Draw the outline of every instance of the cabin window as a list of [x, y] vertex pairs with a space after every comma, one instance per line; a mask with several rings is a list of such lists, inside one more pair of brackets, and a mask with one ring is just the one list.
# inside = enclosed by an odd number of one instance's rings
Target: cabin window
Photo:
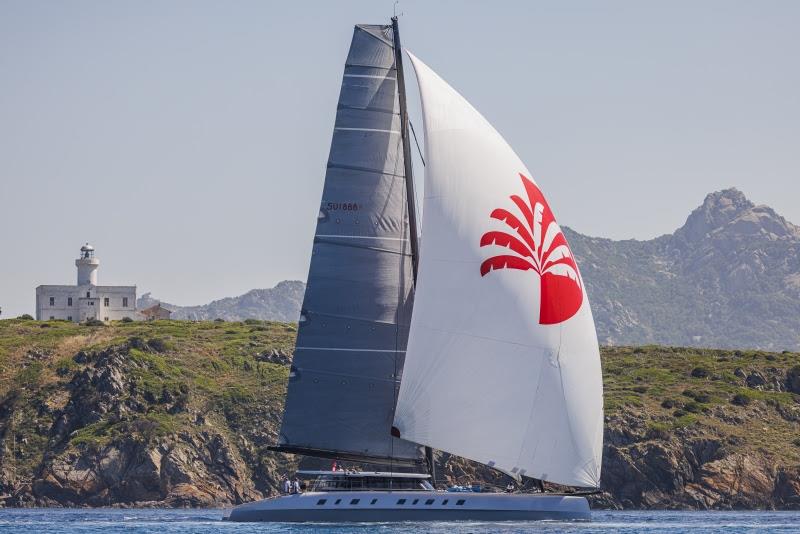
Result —
[[67, 301], [67, 305], [70, 306], [74, 305], [73, 304], [73, 299], [72, 297], [68, 297]]
[[54, 316], [50, 316], [49, 319], [50, 320], [54, 320], [55, 318]]
[[339, 505], [341, 503], [341, 499], [337, 499], [335, 502], [335, 505]]
[[465, 500], [463, 499], [459, 499], [456, 503], [457, 506], [460, 506], [465, 504]]
[[123, 297], [122, 302], [122, 306], [124, 307], [128, 307], [128, 297]]
[[353, 499], [350, 501], [350, 505], [357, 505], [360, 501], [360, 499]]
[[109, 317], [104, 317], [104, 321], [107, 322], [109, 321]]
[[404, 505], [406, 503], [406, 499], [399, 499], [397, 502], [398, 505]]
[[325, 499], [319, 499], [317, 503], [318, 506], [326, 504], [327, 500]]
[[372, 505], [376, 504], [377, 500], [376, 498], [375, 498], [371, 500], [370, 504]]
[[433, 504], [435, 500], [433, 499], [428, 499], [427, 501], [426, 499], [425, 505], [431, 505]]
[[110, 301], [109, 297], [105, 297], [104, 300], [104, 306], [108, 307], [110, 305]]
[[55, 305], [55, 298], [53, 297], [49, 297], [49, 304], [51, 307]]
[[447, 505], [448, 503], [448, 499], [444, 499], [442, 502], [442, 505]]
[[90, 293], [88, 290], [86, 293], [86, 298], [90, 298]]
[[414, 499], [412, 503], [412, 505], [414, 505], [418, 504], [419, 500], [420, 499]]
[[68, 316], [67, 319], [68, 321], [72, 321], [73, 320], [72, 316]]

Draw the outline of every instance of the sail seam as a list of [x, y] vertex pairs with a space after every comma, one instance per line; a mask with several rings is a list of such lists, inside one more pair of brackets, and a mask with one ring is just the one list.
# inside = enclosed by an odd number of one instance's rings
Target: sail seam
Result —
[[395, 77], [376, 75], [354, 74], [344, 74], [343, 77], [348, 78], [372, 78], [384, 80], [396, 80]]
[[328, 163], [327, 168], [335, 168], [344, 170], [348, 170], [364, 172], [389, 176], [397, 178], [404, 178], [404, 175], [384, 171], [365, 167], [355, 166], [333, 163]]
[[378, 247], [340, 242], [324, 239], [315, 238], [315, 243], [320, 243], [330, 245], [343, 247], [356, 248], [378, 252], [392, 254], [405, 257], [410, 256], [410, 254], [398, 251]]
[[343, 104], [339, 104], [336, 109], [343, 110], [352, 110], [374, 112], [389, 114], [399, 116], [399, 112], [395, 112], [395, 109], [390, 109], [367, 106], [365, 107], [359, 106], [355, 106]]
[[351, 67], [362, 68], [371, 68], [385, 70], [395, 70], [395, 66], [389, 67], [380, 66], [361, 64], [349, 63], [345, 63], [345, 68]]
[[366, 128], [344, 127], [335, 127], [333, 131], [361, 131], [366, 132], [379, 133], [400, 134], [400, 131], [380, 129]]
[[365, 239], [382, 240], [405, 241], [409, 240], [406, 238], [389, 237], [371, 236], [344, 235], [324, 234], [317, 234], [316, 237], [334, 238], [351, 239]]
[[[353, 321], [356, 321], [384, 326], [397, 326], [399, 323], [369, 319], [363, 319], [365, 318], [349, 315], [344, 315], [313, 311], [306, 310], [304, 315], [315, 317], [324, 317], [338, 319], [345, 319]], [[406, 323], [400, 323], [399, 326], [406, 327], [410, 326]]]

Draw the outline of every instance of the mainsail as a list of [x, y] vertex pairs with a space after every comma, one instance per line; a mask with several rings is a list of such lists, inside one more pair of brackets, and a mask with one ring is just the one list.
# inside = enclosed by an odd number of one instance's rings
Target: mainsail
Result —
[[303, 306], [277, 450], [321, 456], [399, 464], [421, 463], [419, 446], [389, 435], [404, 358], [413, 303], [413, 275], [397, 76], [392, 26], [356, 25], [346, 62]]
[[601, 372], [597, 339], [586, 292], [573, 256], [548, 204], [526, 167], [496, 130], [468, 102], [422, 62], [411, 55], [421, 93], [425, 131], [426, 170], [421, 250], [414, 316], [394, 423], [402, 438], [460, 455], [517, 475], [523, 475], [573, 486], [599, 487], [603, 428]]

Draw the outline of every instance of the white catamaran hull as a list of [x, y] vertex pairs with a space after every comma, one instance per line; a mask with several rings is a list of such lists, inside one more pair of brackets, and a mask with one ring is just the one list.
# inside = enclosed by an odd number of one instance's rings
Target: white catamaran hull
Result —
[[451, 521], [466, 520], [489, 521], [553, 520], [586, 520], [590, 518], [590, 511], [587, 500], [583, 497], [571, 495], [483, 493], [460, 493], [404, 491], [393, 492], [344, 491], [340, 492], [315, 492], [271, 498], [241, 505], [232, 509], [225, 520], [241, 522], [362, 522], [427, 521]]

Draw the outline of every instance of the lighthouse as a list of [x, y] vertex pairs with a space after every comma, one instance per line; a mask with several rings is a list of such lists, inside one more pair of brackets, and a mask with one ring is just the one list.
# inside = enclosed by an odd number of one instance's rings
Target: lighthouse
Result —
[[80, 257], [74, 261], [77, 268], [77, 285], [82, 286], [86, 285], [97, 286], [97, 271], [99, 264], [99, 260], [94, 256], [95, 251], [94, 247], [87, 242], [80, 250]]
[[136, 286], [98, 286], [98, 274], [99, 260], [95, 255], [95, 248], [87, 242], [80, 249], [79, 257], [74, 261], [77, 268], [77, 285], [41, 285], [36, 288], [36, 320], [65, 320], [75, 322], [83, 322], [91, 320], [100, 320], [106, 322], [128, 318], [135, 320], [141, 319], [136, 309]]

